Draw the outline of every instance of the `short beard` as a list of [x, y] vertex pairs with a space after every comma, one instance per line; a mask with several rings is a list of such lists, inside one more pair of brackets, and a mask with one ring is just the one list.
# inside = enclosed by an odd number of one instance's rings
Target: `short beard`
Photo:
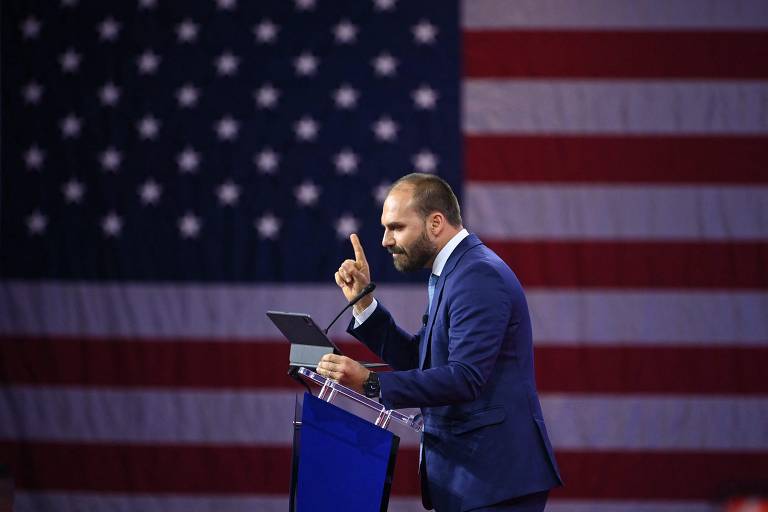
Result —
[[393, 262], [396, 269], [401, 272], [413, 272], [425, 268], [426, 264], [437, 254], [436, 246], [428, 238], [426, 234], [426, 230], [423, 230], [420, 237], [407, 248], [396, 246], [390, 249], [390, 253], [404, 255], [399, 258], [393, 258]]

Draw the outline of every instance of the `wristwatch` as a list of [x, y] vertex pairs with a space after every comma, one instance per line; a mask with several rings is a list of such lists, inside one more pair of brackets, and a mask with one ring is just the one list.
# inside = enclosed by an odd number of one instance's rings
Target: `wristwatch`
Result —
[[374, 371], [370, 371], [367, 379], [363, 383], [363, 391], [365, 396], [369, 398], [380, 398], [380, 385], [378, 376]]

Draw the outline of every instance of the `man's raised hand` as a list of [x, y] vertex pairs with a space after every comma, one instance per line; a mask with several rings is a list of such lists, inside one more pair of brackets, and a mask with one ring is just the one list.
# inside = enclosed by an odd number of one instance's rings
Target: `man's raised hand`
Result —
[[[356, 234], [350, 234], [350, 240], [354, 250], [355, 260], [348, 259], [343, 262], [334, 276], [336, 283], [342, 290], [347, 300], [350, 301], [366, 287], [370, 282], [370, 272], [363, 248]], [[371, 303], [372, 299], [369, 294], [356, 304], [355, 309], [359, 311], [363, 310]]]

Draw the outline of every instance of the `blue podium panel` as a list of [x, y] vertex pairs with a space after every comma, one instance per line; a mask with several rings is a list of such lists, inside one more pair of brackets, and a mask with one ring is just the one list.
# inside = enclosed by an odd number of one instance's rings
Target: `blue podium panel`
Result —
[[297, 493], [297, 512], [381, 512], [387, 509], [391, 481], [399, 438], [392, 433], [305, 392], [302, 418]]

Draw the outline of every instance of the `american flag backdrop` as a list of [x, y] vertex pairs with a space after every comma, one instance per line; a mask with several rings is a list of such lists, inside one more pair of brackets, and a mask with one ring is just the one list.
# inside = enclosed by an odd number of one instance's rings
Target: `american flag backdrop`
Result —
[[[544, 412], [566, 485], [553, 493], [547, 511], [715, 512], [728, 495], [768, 491], [768, 2], [762, 0], [467, 0], [463, 2], [386, 0], [12, 1], [2, 1], [2, 199], [0, 229], [0, 463], [14, 478], [16, 510], [95, 511], [285, 511], [287, 504], [294, 397], [301, 391], [285, 375], [289, 348], [263, 314], [268, 309], [307, 312], [324, 326], [345, 303], [331, 276], [341, 261], [352, 254], [347, 235], [360, 232], [380, 298], [406, 327], [416, 330], [426, 301], [426, 275], [400, 276], [381, 247], [380, 206], [389, 183], [411, 170], [436, 173], [455, 187], [467, 226], [508, 262], [525, 286], [533, 317], [537, 376]], [[417, 476], [418, 438], [403, 437], [390, 507], [394, 511], [421, 511]], [[349, 354], [374, 358], [336, 326], [331, 332]]]

